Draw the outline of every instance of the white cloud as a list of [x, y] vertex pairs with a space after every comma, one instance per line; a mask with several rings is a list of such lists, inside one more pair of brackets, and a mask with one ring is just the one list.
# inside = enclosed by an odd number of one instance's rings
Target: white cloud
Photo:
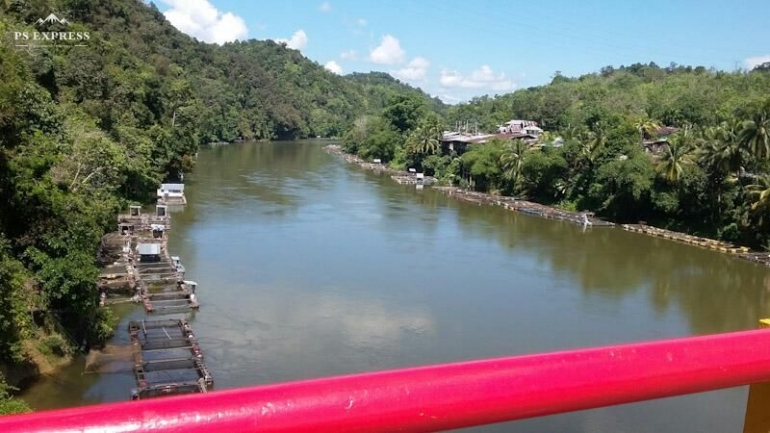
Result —
[[439, 95], [439, 98], [446, 103], [451, 104], [455, 104], [464, 101], [464, 99], [458, 96], [453, 95], [445, 93]]
[[280, 43], [284, 43], [289, 48], [297, 50], [301, 50], [305, 48], [308, 42], [308, 38], [304, 30], [300, 29], [295, 32], [290, 39], [276, 39], [276, 42]]
[[458, 87], [472, 89], [489, 89], [499, 91], [511, 90], [516, 87], [515, 83], [503, 73], [495, 74], [489, 66], [484, 65], [480, 68], [472, 72], [469, 76], [465, 76], [458, 71], [442, 69], [440, 77], [440, 84], [445, 87], [450, 88]]
[[428, 60], [419, 56], [413, 59], [403, 68], [393, 71], [392, 74], [397, 78], [410, 81], [421, 81], [425, 80], [430, 63]]
[[328, 1], [324, 1], [319, 7], [319, 10], [324, 13], [329, 12], [332, 10], [332, 6], [331, 5]]
[[756, 67], [765, 63], [770, 62], [770, 54], [762, 55], [748, 58], [744, 60], [744, 64], [746, 68], [750, 70]]
[[344, 60], [353, 60], [357, 58], [357, 52], [354, 50], [348, 50], [341, 53], [340, 54], [340, 58]]
[[231, 41], [245, 39], [248, 34], [248, 29], [243, 18], [230, 12], [221, 12], [207, 0], [162, 0], [171, 7], [164, 14], [171, 24], [181, 31], [202, 41], [220, 44]]
[[387, 64], [389, 65], [403, 62], [405, 57], [405, 51], [401, 48], [399, 40], [391, 35], [388, 34], [383, 37], [379, 46], [378, 46], [371, 51], [369, 57], [372, 62], [380, 64]]
[[359, 18], [357, 21], [357, 24], [362, 27], [365, 27], [368, 23], [368, 21], [367, 20], [363, 18]]
[[329, 71], [338, 75], [342, 74], [343, 71], [341, 65], [337, 64], [333, 59], [325, 64], [325, 68]]

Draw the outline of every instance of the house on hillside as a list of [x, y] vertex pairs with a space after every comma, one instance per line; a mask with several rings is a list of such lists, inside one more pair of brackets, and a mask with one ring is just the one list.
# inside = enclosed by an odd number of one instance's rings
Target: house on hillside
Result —
[[455, 153], [460, 155], [466, 152], [470, 146], [477, 145], [482, 145], [493, 139], [508, 140], [514, 140], [519, 139], [524, 141], [531, 146], [538, 142], [538, 136], [528, 134], [524, 131], [518, 131], [514, 132], [508, 132], [493, 134], [479, 134], [473, 135], [454, 132], [445, 132], [440, 142], [443, 154]]
[[658, 154], [664, 151], [668, 143], [669, 136], [677, 132], [679, 129], [675, 127], [664, 126], [646, 135], [643, 141], [643, 145], [647, 153]]
[[498, 127], [498, 133], [520, 133], [537, 136], [544, 131], [539, 128], [537, 122], [528, 120], [519, 120], [515, 119], [507, 122], [505, 124]]

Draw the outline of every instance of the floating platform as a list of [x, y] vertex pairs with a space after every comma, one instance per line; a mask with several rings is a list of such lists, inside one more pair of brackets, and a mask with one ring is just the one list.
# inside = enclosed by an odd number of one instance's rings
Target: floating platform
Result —
[[199, 309], [200, 305], [194, 294], [177, 293], [171, 294], [148, 294], [142, 296], [142, 303], [147, 314], [168, 314], [181, 313]]
[[200, 304], [195, 293], [197, 283], [191, 282], [177, 281], [173, 283], [167, 283], [157, 288], [150, 289], [144, 282], [141, 284], [137, 300], [142, 304], [147, 314], [161, 315], [166, 314], [183, 313], [192, 310], [196, 310], [200, 308]]
[[449, 187], [438, 187], [436, 189], [445, 193], [452, 197], [465, 201], [481, 205], [501, 206], [508, 210], [543, 218], [567, 222], [583, 226], [600, 227], [612, 227], [616, 224], [595, 217], [593, 213], [583, 213], [564, 210], [536, 203], [505, 196], [496, 196], [484, 193], [470, 191]]
[[568, 222], [574, 224], [595, 227], [612, 227], [616, 224], [601, 219], [595, 218], [592, 213], [578, 213], [559, 209], [530, 202], [522, 201], [514, 201], [516, 202], [503, 204], [506, 209], [530, 215], [537, 216], [542, 218]]
[[742, 259], [767, 266], [770, 266], [770, 254], [751, 251], [749, 247], [738, 246], [725, 242], [668, 230], [655, 227], [644, 224], [625, 224], [621, 226], [624, 230], [644, 234], [661, 238], [681, 243], [692, 245], [722, 253], [733, 255]]
[[214, 384], [213, 378], [205, 364], [196, 339], [187, 321], [183, 319], [168, 319], [170, 320], [135, 321], [129, 322], [128, 329], [133, 349], [133, 369], [137, 386], [131, 393], [131, 398], [135, 400], [173, 395], [206, 392], [212, 389]]
[[418, 178], [413, 175], [394, 175], [390, 178], [400, 184], [413, 185], [430, 185], [434, 183], [434, 179], [432, 177]]

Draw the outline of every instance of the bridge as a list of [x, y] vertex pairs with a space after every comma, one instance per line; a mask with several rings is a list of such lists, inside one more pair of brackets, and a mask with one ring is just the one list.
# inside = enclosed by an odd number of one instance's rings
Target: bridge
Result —
[[[137, 431], [171, 433], [250, 432], [433, 432], [529, 418], [741, 386], [750, 385], [744, 433], [768, 433], [770, 426], [770, 328], [751, 331], [468, 362], [344, 376], [132, 402], [108, 404], [4, 417], [0, 417], [0, 431], [8, 433], [56, 432], [128, 432]], [[770, 327], [770, 321], [763, 321], [763, 327]]]

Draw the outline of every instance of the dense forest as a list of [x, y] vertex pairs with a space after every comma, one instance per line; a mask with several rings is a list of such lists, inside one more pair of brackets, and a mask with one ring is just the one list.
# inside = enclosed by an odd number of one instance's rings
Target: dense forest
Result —
[[[80, 349], [100, 344], [112, 333], [110, 310], [98, 307], [96, 253], [103, 233], [114, 230], [116, 212], [131, 202], [149, 202], [158, 184], [191, 169], [199, 144], [259, 139], [285, 139], [340, 135], [360, 113], [378, 113], [393, 94], [406, 94], [442, 111], [443, 103], [380, 72], [339, 77], [287, 47], [272, 41], [235, 42], [221, 46], [201, 43], [177, 31], [154, 5], [137, 0], [3, 0], [0, 31], [5, 39], [0, 46], [0, 401], [5, 401], [10, 389], [3, 384], [2, 373], [19, 376], [19, 366], [34, 370], [47, 358], [65, 357]], [[76, 41], [57, 41], [54, 47], [16, 47], [14, 32], [89, 32], [90, 40], [78, 47]], [[36, 22], [52, 13], [68, 18], [69, 23]], [[19, 401], [0, 407], [0, 412], [20, 410]]]
[[[725, 72], [677, 65], [661, 68], [654, 64], [637, 64], [627, 67], [605, 67], [598, 73], [570, 78], [557, 73], [549, 84], [495, 97], [481, 97], [449, 109], [443, 122], [423, 100], [407, 97], [395, 97], [379, 116], [361, 116], [344, 137], [345, 150], [369, 159], [380, 158], [397, 168], [416, 167], [446, 183], [496, 194], [507, 194], [572, 210], [591, 211], [617, 222], [647, 222], [669, 228], [700, 234], [763, 249], [770, 247], [770, 66], [765, 64], [752, 71]], [[511, 119], [535, 120], [546, 130], [537, 143], [494, 139], [484, 144], [472, 145], [460, 155], [440, 146], [442, 131], [459, 123], [477, 125], [479, 131], [496, 132], [498, 126]], [[652, 152], [645, 144], [652, 142], [660, 143]], [[662, 137], [661, 131], [676, 133]]]

